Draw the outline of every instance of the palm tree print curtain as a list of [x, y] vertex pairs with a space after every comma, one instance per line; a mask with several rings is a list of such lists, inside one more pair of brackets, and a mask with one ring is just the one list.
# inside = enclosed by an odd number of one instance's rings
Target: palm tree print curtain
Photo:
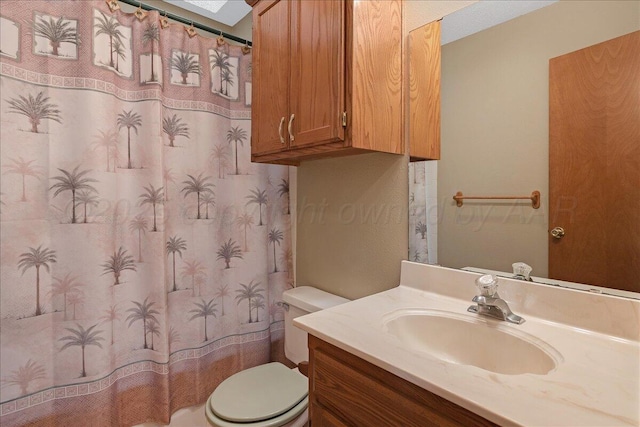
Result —
[[428, 172], [433, 178], [435, 171], [426, 166], [428, 162], [411, 162], [409, 167], [409, 260], [415, 262], [427, 264], [432, 264], [436, 263], [434, 242], [431, 227], [437, 223], [437, 212], [427, 210], [427, 176]]
[[177, 409], [203, 402], [222, 380], [244, 368], [282, 358], [283, 315], [279, 303], [283, 290], [293, 285], [288, 168], [250, 163], [251, 54], [243, 54], [242, 49], [188, 33], [182, 25], [163, 26], [157, 13], [140, 16], [110, 10], [105, 1], [3, 1], [0, 16], [0, 180], [0, 423], [4, 426], [125, 426], [149, 421], [166, 422]]

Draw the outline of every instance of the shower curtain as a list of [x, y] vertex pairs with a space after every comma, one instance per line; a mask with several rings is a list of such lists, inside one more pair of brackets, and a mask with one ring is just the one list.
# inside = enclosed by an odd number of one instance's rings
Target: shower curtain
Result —
[[[414, 262], [428, 264], [433, 264], [437, 263], [437, 259], [435, 255], [435, 232], [438, 218], [435, 210], [429, 208], [427, 197], [428, 193], [428, 181], [431, 180], [433, 187], [435, 187], [435, 172], [433, 164], [429, 165], [424, 162], [413, 162], [409, 164], [409, 246], [408, 259]], [[432, 200], [436, 199], [431, 195]], [[434, 188], [431, 188], [432, 193]]]
[[284, 289], [293, 286], [290, 232], [288, 168], [250, 163], [251, 54], [246, 47], [230, 46], [221, 39], [200, 37], [190, 28], [169, 22], [157, 13], [122, 13], [103, 1], [2, 1], [0, 8], [0, 163], [1, 167], [0, 232], [0, 423], [4, 426], [92, 426], [131, 425], [151, 420], [167, 423], [175, 409], [203, 402], [219, 382], [237, 371], [272, 360], [282, 360], [283, 314], [279, 302]]

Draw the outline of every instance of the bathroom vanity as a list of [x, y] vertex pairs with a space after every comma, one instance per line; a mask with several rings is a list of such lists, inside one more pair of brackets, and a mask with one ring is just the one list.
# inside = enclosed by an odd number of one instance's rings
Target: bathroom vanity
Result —
[[309, 372], [310, 396], [309, 402], [312, 426], [345, 426], [350, 425], [424, 427], [433, 426], [444, 427], [465, 425], [470, 426], [495, 426], [495, 424], [435, 394], [421, 388], [348, 352], [310, 335], [309, 340], [310, 361]]
[[373, 425], [381, 426], [474, 425], [526, 426], [533, 425], [576, 426], [637, 426], [640, 421], [640, 301], [501, 278], [498, 293], [525, 322], [519, 325], [466, 312], [477, 292], [474, 282], [479, 274], [404, 261], [402, 266], [401, 283], [396, 288], [296, 319], [293, 324], [309, 332], [310, 415], [314, 426]]

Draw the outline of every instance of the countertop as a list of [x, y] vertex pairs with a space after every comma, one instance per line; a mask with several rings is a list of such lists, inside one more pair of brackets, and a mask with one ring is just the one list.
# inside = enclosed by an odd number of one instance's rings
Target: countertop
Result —
[[438, 310], [475, 316], [466, 311], [475, 292], [474, 280], [478, 274], [432, 266], [403, 262], [400, 286], [387, 291], [294, 319], [294, 324], [311, 334], [500, 425], [511, 426], [640, 426], [640, 305], [638, 301], [506, 279], [501, 279], [499, 293], [510, 305], [512, 310], [527, 320], [521, 325], [503, 324], [544, 341], [560, 354], [557, 367], [546, 375], [525, 374], [513, 375], [499, 374], [471, 366], [445, 362], [427, 353], [409, 348], [395, 336], [387, 332], [385, 321], [394, 311], [406, 309]]

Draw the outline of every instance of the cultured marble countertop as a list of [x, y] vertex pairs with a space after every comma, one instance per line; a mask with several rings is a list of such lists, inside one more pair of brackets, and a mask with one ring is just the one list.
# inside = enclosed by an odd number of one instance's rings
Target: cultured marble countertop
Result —
[[402, 267], [400, 286], [393, 289], [295, 319], [294, 324], [307, 332], [500, 425], [513, 426], [640, 426], [640, 301], [500, 278], [499, 293], [509, 304], [513, 312], [527, 319], [522, 325], [504, 324], [541, 340], [556, 350], [560, 356], [555, 369], [545, 375], [528, 374], [510, 375], [494, 373], [474, 366], [445, 362], [427, 353], [409, 348], [386, 330], [385, 323], [394, 311], [406, 309], [437, 310], [476, 316], [466, 311], [476, 291], [474, 280], [480, 274], [419, 264], [404, 261]]

